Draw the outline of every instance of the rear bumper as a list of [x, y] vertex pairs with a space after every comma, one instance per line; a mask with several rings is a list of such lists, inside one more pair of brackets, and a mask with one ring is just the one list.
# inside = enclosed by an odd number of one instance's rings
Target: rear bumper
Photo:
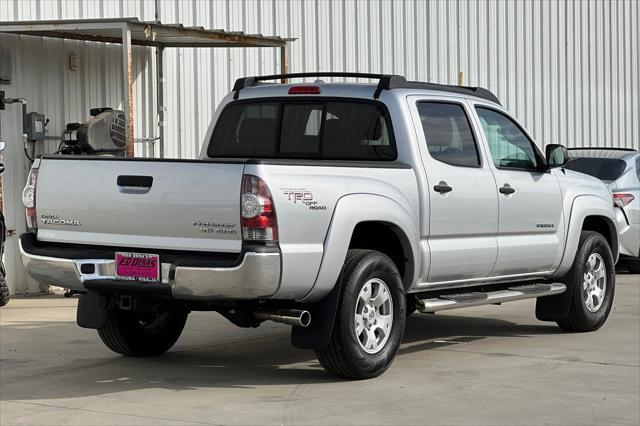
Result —
[[152, 284], [117, 280], [115, 276], [115, 262], [112, 248], [100, 248], [83, 250], [59, 244], [39, 245], [33, 234], [23, 234], [18, 243], [23, 264], [28, 275], [40, 283], [54, 285], [73, 290], [99, 289], [104, 291], [113, 286], [114, 291], [123, 290], [153, 292], [168, 294], [177, 299], [196, 300], [235, 300], [267, 298], [277, 292], [280, 283], [281, 265], [281, 254], [276, 247], [253, 251], [249, 249], [236, 256], [223, 255], [219, 258], [198, 254], [191, 256], [184, 254], [160, 253], [161, 267], [161, 282]]

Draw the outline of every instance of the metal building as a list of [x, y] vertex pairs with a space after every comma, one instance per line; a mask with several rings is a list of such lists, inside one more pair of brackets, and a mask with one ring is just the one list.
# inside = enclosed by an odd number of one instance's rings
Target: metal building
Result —
[[[631, 0], [301, 0], [0, 0], [0, 21], [130, 17], [153, 21], [297, 38], [289, 47], [290, 71], [350, 71], [396, 73], [417, 80], [456, 84], [461, 72], [465, 84], [483, 86], [495, 92], [506, 107], [518, 117], [540, 144], [561, 143], [570, 146], [603, 146], [639, 148], [640, 142], [640, 29], [640, 1]], [[50, 117], [49, 135], [59, 135], [65, 122], [86, 120], [90, 106], [121, 106], [121, 60], [118, 46], [0, 34], [0, 46], [12, 52], [14, 82], [0, 88], [29, 98], [34, 109]], [[237, 76], [276, 73], [280, 68], [279, 52], [264, 48], [203, 50], [180, 48], [165, 52], [165, 157], [193, 158], [198, 154], [208, 122], [218, 100], [228, 92]], [[154, 90], [157, 63], [153, 49], [136, 47], [134, 54], [135, 138], [155, 139], [159, 132]], [[19, 143], [13, 117], [3, 111], [1, 136], [10, 143], [12, 136]], [[136, 153], [150, 156], [152, 143], [139, 143]], [[77, 71], [69, 70], [69, 57], [72, 51], [80, 62]], [[21, 187], [20, 175], [4, 186]]]

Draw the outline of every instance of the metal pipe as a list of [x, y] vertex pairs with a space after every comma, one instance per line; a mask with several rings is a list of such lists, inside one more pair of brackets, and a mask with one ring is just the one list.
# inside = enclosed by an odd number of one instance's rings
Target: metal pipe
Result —
[[156, 81], [157, 103], [157, 113], [159, 133], [159, 144], [160, 158], [164, 158], [166, 133], [165, 120], [164, 89], [165, 83], [163, 57], [164, 47], [160, 47], [156, 49]]
[[20, 98], [22, 113], [22, 128], [23, 134], [27, 134], [27, 103], [25, 99], [24, 98]]
[[276, 322], [302, 327], [306, 327], [310, 325], [311, 321], [311, 315], [307, 310], [287, 309], [280, 309], [282, 310], [270, 311], [258, 311], [253, 314], [256, 319], [264, 321], [269, 320]]

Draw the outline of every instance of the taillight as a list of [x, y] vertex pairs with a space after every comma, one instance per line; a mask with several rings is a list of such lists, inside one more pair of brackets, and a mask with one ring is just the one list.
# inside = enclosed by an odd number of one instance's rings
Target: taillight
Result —
[[243, 175], [241, 194], [241, 217], [243, 238], [246, 240], [257, 241], [276, 241], [278, 238], [276, 213], [274, 209], [272, 197], [268, 187], [264, 181], [258, 177], [251, 175]]
[[36, 197], [36, 190], [38, 174], [38, 169], [32, 168], [29, 174], [26, 185], [22, 193], [22, 200], [26, 210], [27, 227], [31, 230], [37, 230]]
[[613, 200], [614, 206], [620, 207], [624, 207], [631, 203], [634, 199], [634, 195], [627, 193], [613, 193]]

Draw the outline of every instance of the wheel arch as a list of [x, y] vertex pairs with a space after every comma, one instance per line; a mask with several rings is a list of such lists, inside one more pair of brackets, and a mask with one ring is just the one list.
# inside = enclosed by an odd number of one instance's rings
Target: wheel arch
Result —
[[[312, 289], [304, 298], [302, 302], [314, 302], [320, 300], [332, 290], [338, 278], [348, 250], [352, 248], [364, 248], [378, 250], [392, 258], [401, 272], [405, 289], [408, 290], [415, 280], [420, 267], [420, 259], [417, 238], [411, 238], [418, 233], [417, 214], [412, 215], [402, 206], [394, 200], [383, 196], [371, 194], [353, 194], [341, 198], [337, 203], [324, 244], [324, 252], [318, 275]], [[380, 232], [383, 237], [392, 237], [392, 248], [386, 247], [383, 239], [364, 235], [368, 232]], [[398, 251], [402, 248], [402, 254]]]
[[617, 227], [615, 221], [614, 221], [607, 217], [602, 215], [589, 215], [584, 218], [581, 230], [588, 230], [597, 232], [603, 235], [609, 244], [610, 248], [611, 248], [614, 259], [618, 259], [618, 254], [619, 248]]
[[348, 249], [363, 249], [376, 250], [390, 257], [397, 267], [402, 279], [405, 290], [408, 290], [412, 284], [415, 259], [412, 252], [410, 240], [403, 230], [393, 223], [381, 221], [362, 221], [357, 223], [353, 230]]
[[585, 230], [589, 230], [601, 233], [607, 239], [613, 255], [614, 262], [618, 260], [619, 251], [618, 234], [615, 216], [612, 204], [607, 203], [603, 198], [591, 195], [583, 195], [575, 198], [571, 207], [565, 241], [565, 248], [562, 259], [558, 268], [551, 278], [557, 278], [561, 277], [568, 272], [572, 265], [577, 251], [580, 238], [580, 233]]

